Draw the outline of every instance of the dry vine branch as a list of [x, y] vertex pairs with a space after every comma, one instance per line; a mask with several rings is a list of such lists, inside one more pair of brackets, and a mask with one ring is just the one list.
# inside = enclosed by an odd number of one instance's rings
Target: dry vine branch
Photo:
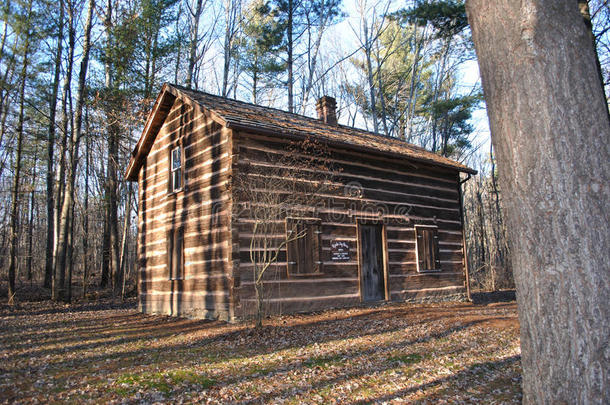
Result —
[[264, 283], [266, 272], [277, 262], [280, 255], [286, 248], [289, 243], [305, 236], [306, 232], [288, 228], [285, 224], [286, 218], [293, 217], [307, 219], [315, 215], [317, 210], [325, 205], [323, 194], [334, 186], [331, 180], [332, 171], [327, 158], [329, 153], [326, 145], [314, 140], [307, 138], [301, 141], [292, 143], [285, 149], [283, 154], [268, 153], [264, 167], [246, 159], [241, 160], [232, 180], [232, 186], [238, 202], [235, 206], [234, 217], [241, 223], [251, 226], [249, 250], [249, 259], [252, 265], [255, 294], [257, 303], [256, 314], [256, 324], [261, 327], [264, 314]]

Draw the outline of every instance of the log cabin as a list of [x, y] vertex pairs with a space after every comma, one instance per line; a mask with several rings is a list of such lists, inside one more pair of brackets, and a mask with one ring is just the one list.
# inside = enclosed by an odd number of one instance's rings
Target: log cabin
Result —
[[[263, 277], [265, 310], [269, 313], [306, 312], [373, 302], [461, 299], [469, 293], [460, 184], [477, 171], [462, 164], [400, 140], [338, 124], [335, 99], [323, 96], [317, 103], [318, 119], [199, 92], [174, 85], [164, 84], [134, 149], [125, 176], [126, 180], [138, 182], [138, 286], [139, 308], [142, 312], [233, 321], [250, 317], [255, 313], [257, 302], [251, 257], [253, 226], [246, 211], [235, 209], [242, 201], [231, 185], [248, 164], [247, 176], [267, 176], [275, 161], [273, 157], [285, 154], [289, 144], [313, 138], [327, 147], [326, 161], [332, 162], [332, 183], [345, 186], [328, 191], [332, 202], [302, 207], [302, 214], [280, 219], [286, 231], [267, 236], [281, 244], [277, 257]], [[290, 239], [291, 226], [299, 227], [302, 237]]]

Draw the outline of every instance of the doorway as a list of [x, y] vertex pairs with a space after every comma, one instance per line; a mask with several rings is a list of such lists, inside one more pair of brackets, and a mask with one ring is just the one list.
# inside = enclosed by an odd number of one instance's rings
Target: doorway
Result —
[[358, 227], [359, 231], [359, 254], [361, 295], [362, 301], [367, 302], [384, 300], [386, 297], [386, 292], [384, 264], [384, 249], [383, 226], [380, 224], [370, 224], [360, 223]]

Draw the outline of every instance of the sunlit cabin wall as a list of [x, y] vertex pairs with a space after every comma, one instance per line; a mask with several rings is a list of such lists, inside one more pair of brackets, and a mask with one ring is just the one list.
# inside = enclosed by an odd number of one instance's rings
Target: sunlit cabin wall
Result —
[[[229, 305], [229, 256], [228, 205], [229, 197], [226, 185], [229, 177], [230, 143], [229, 131], [220, 127], [198, 106], [177, 97], [139, 173], [139, 229], [138, 250], [140, 267], [139, 282], [139, 305], [142, 312], [185, 316], [227, 319], [231, 317]], [[183, 275], [171, 280], [168, 266], [168, 236], [171, 230], [183, 230]], [[178, 192], [169, 191], [170, 151], [178, 145], [182, 146], [184, 187]]]
[[[331, 154], [329, 163], [333, 169], [332, 181], [342, 185], [332, 191], [323, 208], [307, 207], [302, 216], [320, 218], [322, 234], [322, 270], [319, 275], [291, 277], [287, 272], [286, 249], [282, 249], [277, 263], [265, 273], [265, 308], [268, 313], [283, 313], [309, 311], [360, 304], [361, 298], [358, 257], [358, 221], [367, 219], [384, 225], [387, 288], [386, 299], [393, 301], [463, 298], [465, 293], [465, 277], [459, 191], [459, 175], [457, 171], [400, 159], [387, 158], [367, 153], [334, 149]], [[239, 317], [250, 316], [256, 311], [256, 302], [252, 266], [249, 256], [250, 237], [252, 226], [247, 217], [233, 218], [235, 246], [233, 255], [240, 259], [233, 265], [236, 269], [235, 288], [235, 314]], [[271, 154], [285, 154], [287, 143], [279, 136], [263, 136], [240, 132], [233, 135], [239, 157], [232, 165], [239, 170], [240, 165], [248, 164], [250, 173], [256, 174], [256, 167], [264, 175]], [[438, 230], [440, 262], [440, 271], [424, 273], [418, 271], [416, 260], [415, 225], [436, 226]], [[350, 261], [332, 261], [330, 241], [345, 241], [350, 245]], [[286, 237], [285, 232], [272, 236], [278, 241]], [[375, 215], [376, 207], [382, 207], [383, 216]]]

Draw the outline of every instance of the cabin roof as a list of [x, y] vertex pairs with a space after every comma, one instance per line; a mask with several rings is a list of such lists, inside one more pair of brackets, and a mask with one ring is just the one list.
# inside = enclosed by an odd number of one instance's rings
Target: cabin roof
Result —
[[397, 157], [403, 157], [413, 161], [422, 162], [476, 175], [475, 170], [456, 161], [438, 155], [423, 148], [398, 139], [343, 125], [329, 125], [318, 119], [284, 111], [187, 89], [181, 86], [165, 83], [148, 118], [142, 135], [135, 147], [125, 177], [129, 180], [137, 180], [137, 174], [153, 143], [157, 133], [177, 96], [199, 105], [210, 114], [213, 119], [225, 127], [240, 131], [246, 131], [282, 137], [302, 138], [308, 136], [327, 142], [331, 145]]

